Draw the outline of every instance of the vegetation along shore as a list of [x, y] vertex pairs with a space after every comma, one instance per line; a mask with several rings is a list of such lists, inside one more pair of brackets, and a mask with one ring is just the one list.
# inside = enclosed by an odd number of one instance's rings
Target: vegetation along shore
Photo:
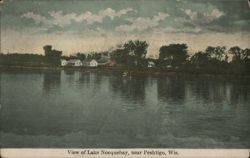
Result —
[[250, 73], [250, 48], [243, 49], [237, 46], [229, 48], [222, 46], [208, 46], [204, 51], [192, 52], [188, 52], [188, 48], [187, 44], [174, 44], [164, 45], [160, 47], [158, 57], [146, 57], [148, 45], [146, 41], [135, 40], [131, 40], [109, 51], [82, 53], [78, 52], [73, 55], [65, 56], [62, 51], [54, 50], [50, 44], [43, 47], [44, 51], [44, 55], [33, 54], [5, 53], [0, 53], [0, 65], [1, 69], [8, 68], [18, 68], [41, 69], [77, 69], [85, 71], [117, 71], [135, 73], [166, 74], [176, 73], [199, 74], [237, 75], [248, 76]]

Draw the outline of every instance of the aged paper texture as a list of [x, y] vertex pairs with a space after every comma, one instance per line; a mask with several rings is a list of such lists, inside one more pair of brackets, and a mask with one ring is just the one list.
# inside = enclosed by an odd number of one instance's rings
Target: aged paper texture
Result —
[[4, 158], [49, 157], [155, 157], [166, 158], [195, 157], [245, 158], [249, 157], [250, 139], [250, 32], [250, 2], [246, 0], [4, 0], [0, 0], [0, 45], [0, 156]]

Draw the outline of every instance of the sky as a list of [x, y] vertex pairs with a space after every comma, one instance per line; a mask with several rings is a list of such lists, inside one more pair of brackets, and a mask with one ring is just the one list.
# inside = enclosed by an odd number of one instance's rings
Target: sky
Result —
[[43, 54], [43, 45], [52, 45], [54, 49], [62, 50], [64, 55], [69, 55], [77, 52], [88, 53], [94, 51], [101, 51], [112, 50], [118, 45], [122, 44], [129, 40], [146, 40], [149, 45], [147, 56], [156, 57], [159, 53], [159, 48], [163, 45], [168, 45], [174, 43], [185, 43], [189, 46], [188, 50], [190, 54], [194, 53], [200, 50], [203, 51], [208, 46], [225, 46], [229, 48], [233, 46], [239, 46], [242, 48], [250, 48], [250, 8], [247, 0], [6, 0], [0, 5], [1, 15], [1, 52], [6, 53], [28, 53]]

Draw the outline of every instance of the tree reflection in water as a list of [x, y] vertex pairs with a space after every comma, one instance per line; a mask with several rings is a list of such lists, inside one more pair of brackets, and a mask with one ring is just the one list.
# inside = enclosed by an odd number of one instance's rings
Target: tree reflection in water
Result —
[[130, 107], [139, 105], [144, 106], [145, 102], [145, 86], [147, 78], [146, 78], [142, 76], [128, 76], [124, 77], [121, 75], [113, 75], [109, 80], [111, 88], [110, 86], [110, 88], [113, 93], [116, 94], [116, 93], [120, 95], [123, 99], [125, 103], [122, 105], [127, 106], [131, 106], [127, 108], [137, 108], [135, 107]]
[[[72, 142], [75, 146], [80, 147], [82, 142], [87, 147], [93, 147], [97, 144], [102, 147], [108, 144], [111, 147], [161, 147], [182, 146], [183, 141], [193, 139], [199, 143], [204, 139], [232, 144], [243, 143], [250, 142], [248, 135], [250, 130], [248, 125], [249, 121], [250, 82], [246, 79], [227, 79], [219, 77], [177, 76], [158, 76], [134, 75], [126, 77], [122, 77], [121, 73], [113, 73], [107, 74], [99, 72], [65, 71], [51, 71], [34, 74], [27, 73], [1, 74], [1, 89], [2, 93], [1, 104], [3, 104], [1, 111], [1, 131], [18, 135], [34, 136], [34, 139], [41, 139], [41, 136], [63, 137], [70, 134], [78, 136], [79, 144]], [[120, 139], [112, 139], [113, 135]], [[16, 88], [8, 88], [11, 86]]]

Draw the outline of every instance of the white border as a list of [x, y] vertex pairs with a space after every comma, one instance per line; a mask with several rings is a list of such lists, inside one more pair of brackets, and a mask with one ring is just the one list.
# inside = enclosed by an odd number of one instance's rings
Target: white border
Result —
[[[158, 148], [160, 149], [155, 148], [151, 149], [147, 148], [120, 149], [101, 148], [97, 149], [89, 148], [79, 148], [51, 149], [43, 148], [37, 149], [25, 148], [21, 149], [11, 148], [4, 148], [0, 150], [1, 158], [96, 158], [100, 157], [102, 158], [106, 157], [119, 158], [123, 157], [132, 158], [146, 157], [147, 158], [205, 158], [249, 158], [250, 149], [168, 149]], [[132, 151], [141, 152], [141, 154], [132, 154]], [[74, 154], [70, 153], [70, 151], [79, 152]], [[108, 152], [107, 154], [103, 154], [102, 151]], [[144, 151], [148, 151], [147, 155]], [[166, 154], [158, 154], [163, 152]], [[125, 153], [129, 153], [129, 155], [125, 155]]]

